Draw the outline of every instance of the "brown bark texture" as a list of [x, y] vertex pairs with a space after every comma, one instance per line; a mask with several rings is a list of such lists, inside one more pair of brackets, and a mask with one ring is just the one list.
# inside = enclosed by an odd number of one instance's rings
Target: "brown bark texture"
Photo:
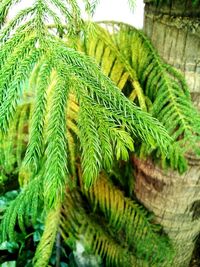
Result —
[[145, 8], [144, 30], [148, 37], [149, 37], [161, 56], [166, 62], [174, 66], [184, 74], [190, 89], [194, 103], [199, 106], [200, 104], [200, 6], [191, 8], [191, 0], [186, 1], [178, 0], [174, 0], [170, 6], [165, 3], [168, 1], [163, 1], [165, 4], [158, 6], [153, 5], [147, 1]]
[[[143, 161], [135, 158], [134, 163], [136, 167], [136, 177], [135, 192], [138, 199], [150, 210], [154, 212], [156, 221], [161, 224], [173, 243], [176, 253], [172, 267], [188, 267], [191, 259], [195, 244], [196, 239], [200, 231], [200, 159], [189, 157], [189, 165], [188, 170], [185, 174], [181, 175], [174, 171], [165, 171], [155, 165], [149, 160]], [[200, 6], [196, 7], [191, 7], [191, 0], [173, 0], [169, 5], [165, 0], [162, 5], [157, 6], [150, 0], [146, 0], [144, 30], [148, 37], [149, 37], [163, 59], [168, 63], [174, 66], [184, 74], [190, 88], [194, 103], [200, 108]]]
[[172, 171], [164, 171], [154, 165], [150, 160], [144, 161], [134, 158], [134, 164], [136, 168], [136, 177], [135, 192], [138, 199], [150, 210], [154, 212], [155, 216], [156, 222], [162, 225], [165, 231], [169, 236], [172, 241], [176, 253], [173, 264], [173, 267], [188, 267], [191, 259], [195, 244], [195, 241], [200, 229], [200, 170], [199, 161], [196, 161], [196, 166], [194, 165], [190, 166], [187, 172], [181, 176], [176, 172]]

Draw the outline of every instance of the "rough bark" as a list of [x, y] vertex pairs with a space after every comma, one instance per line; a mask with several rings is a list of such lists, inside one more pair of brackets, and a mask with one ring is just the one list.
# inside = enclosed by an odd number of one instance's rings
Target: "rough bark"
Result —
[[[188, 267], [194, 247], [196, 239], [200, 231], [200, 160], [194, 158], [189, 160], [189, 166], [188, 170], [184, 175], [180, 175], [176, 172], [170, 171], [163, 171], [149, 160], [143, 161], [136, 159], [134, 161], [136, 168], [136, 179], [135, 192], [137, 197], [147, 208], [155, 213], [156, 219], [164, 228], [173, 242], [176, 253], [172, 267]], [[189, 85], [195, 104], [200, 107], [200, 18], [200, 6], [195, 8], [191, 6], [191, 0], [173, 0], [169, 5], [165, 0], [161, 6], [154, 5], [151, 0], [147, 0], [145, 8], [145, 20], [144, 29], [147, 35], [152, 41], [161, 56], [168, 62], [183, 72]]]
[[148, 2], [145, 6], [145, 11], [144, 30], [147, 35], [152, 41], [152, 42], [157, 49], [159, 53], [166, 61], [174, 66], [184, 74], [190, 88], [194, 103], [199, 106], [200, 104], [200, 6], [191, 8], [191, 0], [186, 1], [174, 0], [170, 6], [166, 4], [157, 7]]
[[190, 166], [187, 172], [181, 176], [176, 172], [170, 171], [166, 172], [157, 167], [149, 160], [145, 161], [134, 159], [134, 163], [136, 167], [136, 173], [137, 181], [135, 187], [135, 192], [137, 197], [149, 210], [153, 211], [156, 217], [156, 221], [162, 225], [172, 241], [175, 249], [176, 255], [173, 264], [174, 267], [188, 267], [191, 259], [192, 253], [194, 249], [195, 241], [200, 229], [200, 168], [198, 160], [196, 166]]

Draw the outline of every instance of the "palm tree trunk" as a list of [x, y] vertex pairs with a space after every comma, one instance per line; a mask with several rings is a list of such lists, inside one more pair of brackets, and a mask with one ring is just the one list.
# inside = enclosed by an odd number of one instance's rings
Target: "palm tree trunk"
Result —
[[[194, 157], [189, 159], [189, 167], [184, 176], [172, 171], [167, 172], [154, 165], [150, 160], [144, 161], [138, 159], [134, 159], [134, 163], [136, 167], [136, 179], [135, 192], [137, 197], [147, 208], [155, 213], [157, 222], [161, 224], [173, 242], [176, 253], [174, 260], [173, 267], [188, 267], [190, 262], [196, 239], [200, 231], [200, 161]], [[191, 4], [192, 0], [173, 0], [170, 5], [165, 0], [159, 7], [152, 3], [152, 0], [146, 0], [144, 31], [151, 40], [161, 56], [168, 62], [183, 72], [190, 87], [193, 99], [196, 105], [200, 107], [200, 22], [198, 18], [200, 15], [200, 5], [194, 8]]]
[[145, 9], [144, 31], [151, 40], [161, 56], [170, 64], [174, 66], [184, 74], [190, 88], [193, 99], [196, 105], [200, 105], [200, 18], [200, 4], [196, 7], [191, 4], [192, 0], [173, 0], [171, 4], [165, 4], [169, 1], [162, 1], [165, 3], [163, 4], [157, 7], [151, 3], [151, 0], [146, 0]]
[[198, 160], [197, 165], [190, 166], [187, 172], [181, 176], [178, 173], [171, 171], [166, 172], [157, 167], [149, 160], [145, 161], [139, 160], [135, 158], [134, 160], [134, 164], [136, 168], [136, 177], [135, 192], [138, 199], [150, 210], [154, 212], [157, 223], [161, 224], [173, 243], [176, 254], [173, 263], [173, 267], [188, 267], [194, 248], [196, 238], [200, 230], [200, 173], [200, 168]]

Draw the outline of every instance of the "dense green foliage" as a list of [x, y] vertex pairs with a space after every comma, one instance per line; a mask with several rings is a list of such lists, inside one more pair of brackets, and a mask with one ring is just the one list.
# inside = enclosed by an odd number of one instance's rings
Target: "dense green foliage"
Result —
[[[51, 255], [57, 233], [60, 232], [66, 241], [71, 235], [78, 240], [83, 236], [83, 243], [88, 245], [93, 253], [100, 255], [108, 266], [169, 266], [173, 255], [173, 250], [167, 237], [160, 231], [160, 227], [152, 223], [151, 216], [134, 199], [131, 188], [128, 193], [126, 188], [134, 182], [132, 176], [123, 174], [122, 165], [125, 160], [130, 168], [129, 157], [133, 151], [139, 156], [149, 156], [163, 166], [170, 166], [182, 172], [186, 169], [185, 153], [192, 149], [195, 154], [199, 152], [196, 146], [200, 132], [199, 117], [191, 102], [187, 86], [182, 76], [175, 70], [162, 61], [144, 34], [130, 26], [114, 22], [97, 24], [82, 21], [80, 8], [75, 0], [66, 1], [54, 0], [37, 0], [32, 7], [20, 11], [12, 21], [6, 23], [6, 17], [11, 6], [20, 1], [4, 0], [0, 5], [0, 21], [1, 25], [0, 42], [0, 151], [0, 166], [2, 183], [6, 182], [6, 176], [14, 175], [18, 177], [21, 187], [21, 192], [7, 208], [1, 223], [1, 241], [16, 240], [19, 232], [26, 233], [28, 226], [35, 225], [39, 216], [45, 219], [45, 228], [33, 260], [34, 266], [46, 266]], [[84, 1], [87, 12], [91, 15], [98, 1]], [[47, 25], [51, 17], [53, 24]]]
[[[189, 91], [185, 81], [181, 74], [172, 67], [166, 64], [160, 58], [148, 39], [144, 35], [141, 31], [139, 31], [128, 25], [120, 23], [107, 22], [100, 24], [104, 27], [96, 27], [97, 36], [93, 36], [85, 40], [82, 49], [85, 53], [95, 58], [97, 62], [101, 67], [105, 74], [109, 76], [129, 99], [141, 107], [144, 111], [148, 111], [164, 125], [170, 135], [183, 150], [185, 152], [190, 150], [198, 154], [200, 153], [198, 145], [199, 139], [200, 125], [199, 116], [191, 101]], [[154, 159], [157, 157], [163, 160], [162, 165], [168, 164], [173, 168], [177, 169], [181, 172], [185, 170], [186, 166], [183, 158], [179, 156], [178, 147], [176, 152], [174, 145], [174, 149], [170, 154], [170, 150], [168, 159], [158, 151], [154, 152]], [[140, 152], [141, 155], [149, 150], [143, 143]], [[107, 26], [108, 32], [104, 29]], [[110, 30], [113, 34], [108, 33]]]

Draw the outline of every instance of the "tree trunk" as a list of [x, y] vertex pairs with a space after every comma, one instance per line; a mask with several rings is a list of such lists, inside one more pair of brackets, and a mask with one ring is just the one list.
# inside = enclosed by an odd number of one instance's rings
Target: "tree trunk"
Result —
[[200, 229], [200, 178], [199, 180], [200, 172], [200, 168], [198, 160], [196, 165], [191, 165], [185, 174], [181, 176], [177, 173], [172, 171], [165, 172], [158, 167], [155, 167], [150, 160], [145, 161], [134, 159], [134, 164], [136, 167], [136, 178], [135, 192], [138, 199], [150, 210], [154, 212], [157, 222], [162, 225], [165, 231], [169, 236], [173, 243], [176, 254], [173, 264], [173, 267], [188, 267], [194, 249], [195, 241]]
[[163, 5], [157, 7], [148, 0], [145, 5], [145, 11], [144, 30], [148, 37], [149, 37], [161, 56], [168, 63], [176, 67], [177, 69], [181, 70], [185, 77], [190, 88], [191, 94], [195, 104], [200, 106], [200, 4], [196, 7], [192, 7], [191, 0], [173, 0], [171, 5], [167, 4], [165, 0]]
[[[188, 170], [184, 175], [180, 175], [176, 172], [170, 171], [166, 172], [152, 164], [151, 160], [143, 161], [134, 158], [134, 163], [136, 167], [136, 179], [135, 192], [137, 197], [147, 208], [155, 213], [157, 222], [161, 224], [173, 242], [176, 254], [174, 260], [173, 267], [188, 267], [190, 262], [196, 239], [200, 231], [200, 160], [190, 157]], [[159, 6], [154, 5], [151, 0], [146, 0], [145, 11], [145, 18], [144, 31], [151, 40], [161, 56], [168, 62], [183, 72], [189, 85], [193, 99], [196, 105], [200, 107], [200, 21], [198, 18], [200, 15], [200, 5], [197, 7], [192, 7], [191, 0], [173, 0], [169, 5], [166, 0]]]

